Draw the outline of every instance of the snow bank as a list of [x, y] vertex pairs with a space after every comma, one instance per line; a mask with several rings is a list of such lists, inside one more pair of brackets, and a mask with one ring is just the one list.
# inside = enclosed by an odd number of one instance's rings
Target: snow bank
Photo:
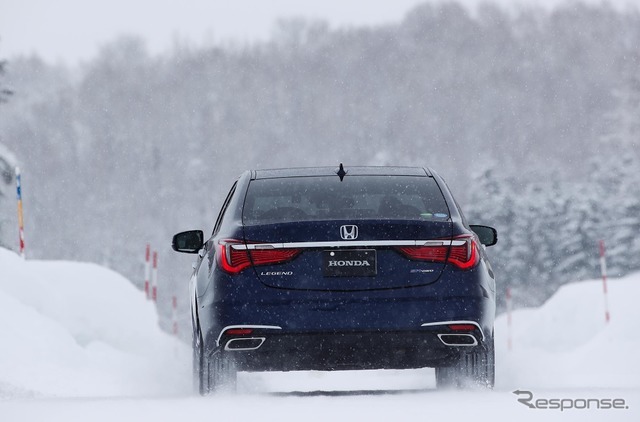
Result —
[[185, 393], [190, 387], [189, 352], [186, 347], [158, 329], [156, 310], [131, 283], [118, 274], [97, 265], [67, 262], [25, 261], [12, 252], [0, 248], [0, 397], [47, 396], [77, 397], [164, 394]]
[[609, 324], [605, 324], [605, 310], [602, 280], [592, 280], [565, 285], [540, 308], [517, 310], [512, 314], [513, 351], [507, 350], [507, 322], [505, 314], [496, 320], [497, 388], [640, 388], [640, 367], [637, 363], [638, 350], [640, 350], [640, 331], [636, 327], [638, 315], [638, 300], [640, 296], [640, 272], [623, 278], [609, 279], [608, 290], [611, 319]]

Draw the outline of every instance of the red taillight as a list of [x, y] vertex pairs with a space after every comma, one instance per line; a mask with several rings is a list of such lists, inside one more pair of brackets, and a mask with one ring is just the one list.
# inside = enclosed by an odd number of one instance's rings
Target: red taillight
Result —
[[259, 249], [250, 251], [250, 256], [254, 266], [273, 264], [283, 263], [288, 261], [292, 259], [300, 253], [300, 251], [296, 249], [268, 249], [262, 250]]
[[449, 246], [410, 246], [408, 247], [398, 247], [397, 249], [409, 258], [415, 260], [434, 262], [445, 262], [448, 252]]
[[283, 263], [292, 259], [301, 252], [296, 249], [236, 249], [232, 245], [241, 245], [242, 242], [234, 240], [220, 241], [219, 248], [219, 262], [223, 270], [232, 274], [237, 274], [251, 265], [255, 266], [277, 264]]
[[219, 263], [223, 270], [232, 274], [236, 274], [240, 272], [251, 265], [247, 249], [246, 250], [233, 249], [232, 245], [242, 243], [238, 241], [229, 240], [219, 242]]
[[[463, 270], [473, 268], [479, 261], [479, 255], [476, 242], [473, 236], [467, 235], [455, 237], [452, 245], [432, 245], [420, 246], [398, 247], [398, 250], [410, 259], [422, 261], [440, 263], [448, 262]], [[457, 243], [465, 242], [459, 245]]]
[[479, 261], [479, 255], [477, 243], [473, 236], [464, 235], [454, 238], [454, 240], [464, 240], [465, 243], [461, 245], [453, 245], [452, 244], [448, 261], [463, 270], [470, 269], [476, 266]]

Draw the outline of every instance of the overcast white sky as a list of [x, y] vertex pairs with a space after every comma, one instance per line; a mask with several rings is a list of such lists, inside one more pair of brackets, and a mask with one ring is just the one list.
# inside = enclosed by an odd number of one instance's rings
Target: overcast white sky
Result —
[[[436, 2], [441, 0], [0, 0], [0, 59], [35, 53], [49, 62], [59, 62], [74, 65], [95, 55], [100, 45], [110, 42], [120, 34], [135, 34], [145, 38], [150, 53], [156, 53], [170, 49], [176, 39], [196, 45], [209, 44], [231, 40], [243, 42], [269, 39], [276, 18], [300, 16], [327, 20], [332, 27], [371, 25], [400, 21], [411, 7], [426, 1]], [[500, 4], [538, 4], [546, 7], [571, 0], [493, 0]], [[629, 3], [640, 4], [640, 0], [609, 0], [617, 5]], [[475, 5], [483, 0], [458, 0], [464, 4]], [[585, 0], [592, 4], [602, 0]]]

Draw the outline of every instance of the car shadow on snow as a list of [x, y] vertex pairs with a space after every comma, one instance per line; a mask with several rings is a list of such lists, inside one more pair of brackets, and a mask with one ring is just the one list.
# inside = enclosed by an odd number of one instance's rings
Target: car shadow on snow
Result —
[[280, 392], [274, 392], [264, 393], [264, 395], [275, 397], [339, 397], [362, 396], [376, 396], [395, 395], [418, 394], [436, 392], [437, 390], [433, 388], [426, 388], [422, 389], [376, 390], [331, 391], [325, 391], [321, 390], [315, 391], [302, 391]]

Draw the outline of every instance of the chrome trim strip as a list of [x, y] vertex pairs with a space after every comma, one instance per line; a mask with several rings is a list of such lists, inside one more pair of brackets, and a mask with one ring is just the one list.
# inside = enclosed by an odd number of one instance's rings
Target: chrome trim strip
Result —
[[297, 242], [275, 243], [241, 244], [230, 244], [231, 248], [238, 250], [253, 250], [276, 249], [287, 249], [292, 248], [296, 249], [315, 248], [361, 247], [409, 246], [460, 246], [465, 244], [466, 240], [373, 240], [369, 241], [333, 241], [311, 242]]
[[227, 330], [232, 329], [265, 329], [278, 330], [282, 330], [282, 327], [277, 326], [261, 325], [230, 325], [232, 326], [227, 326], [222, 329], [216, 341], [216, 345], [220, 347], [220, 340], [223, 335]]
[[[450, 334], [447, 333], [443, 334], [438, 334], [438, 337], [443, 344], [447, 346], [456, 347], [471, 347], [479, 345], [477, 340], [473, 335], [469, 334], [462, 334], [452, 333]], [[442, 337], [445, 336], [451, 336], [470, 337], [475, 341], [471, 344], [455, 344], [447, 343]]]
[[485, 340], [485, 336], [482, 329], [478, 323], [474, 321], [462, 320], [455, 320], [453, 321], [447, 321], [437, 322], [427, 323], [421, 324], [421, 327], [438, 326], [442, 325], [461, 324], [470, 324], [475, 326], [478, 328], [482, 335], [482, 340], [484, 341]]
[[[247, 351], [256, 350], [261, 347], [264, 343], [266, 339], [265, 337], [250, 337], [248, 338], [235, 338], [228, 341], [225, 345], [224, 351]], [[241, 341], [247, 341], [249, 340], [260, 340], [260, 344], [258, 346], [252, 347], [230, 348], [229, 345], [234, 342]]]

